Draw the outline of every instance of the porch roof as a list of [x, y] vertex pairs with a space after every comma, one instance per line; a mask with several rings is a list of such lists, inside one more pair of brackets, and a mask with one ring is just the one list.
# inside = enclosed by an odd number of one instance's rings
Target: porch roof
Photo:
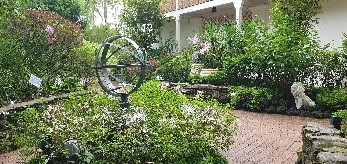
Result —
[[161, 11], [168, 17], [172, 16], [176, 16], [176, 14], [180, 14], [179, 15], [204, 9], [213, 7], [214, 6], [218, 6], [231, 3], [236, 3], [242, 1], [244, 5], [248, 7], [252, 7], [261, 5], [266, 4], [270, 1], [268, 0], [178, 0], [178, 13], [176, 13], [176, 0], [163, 0], [162, 6], [161, 7]]

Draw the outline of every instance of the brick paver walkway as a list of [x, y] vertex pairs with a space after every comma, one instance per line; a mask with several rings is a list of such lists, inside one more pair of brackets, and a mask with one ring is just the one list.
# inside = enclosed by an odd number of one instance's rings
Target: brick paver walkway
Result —
[[226, 157], [229, 163], [230, 164], [294, 164], [297, 159], [296, 151], [301, 148], [302, 144], [301, 131], [303, 126], [308, 122], [314, 122], [322, 125], [329, 126], [329, 122], [328, 119], [317, 119], [295, 116], [289, 116], [274, 114], [270, 114], [258, 113], [236, 110], [235, 114], [239, 116], [238, 125], [239, 123], [239, 129], [238, 133], [235, 137], [235, 141], [232, 147], [229, 151], [223, 153]]
[[[288, 116], [273, 114], [268, 114], [248, 112], [239, 110], [234, 111], [239, 117], [239, 129], [238, 133], [235, 137], [235, 142], [230, 150], [223, 153], [228, 160], [229, 164], [294, 164], [297, 158], [296, 151], [301, 148], [302, 144], [301, 133], [302, 127], [308, 122], [314, 122], [329, 126], [328, 119], [316, 119], [294, 116]], [[13, 164], [21, 160], [15, 152], [2, 155], [0, 155], [0, 164]]]

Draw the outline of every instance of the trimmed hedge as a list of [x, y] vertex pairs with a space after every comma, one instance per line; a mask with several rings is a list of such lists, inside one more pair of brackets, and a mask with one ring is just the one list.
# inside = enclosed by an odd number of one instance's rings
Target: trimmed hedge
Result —
[[229, 88], [231, 100], [231, 104], [234, 108], [239, 109], [243, 109], [253, 111], [264, 111], [273, 104], [275, 99], [279, 98], [280, 94], [275, 91], [271, 89], [259, 87], [255, 87], [235, 86], [228, 87]]

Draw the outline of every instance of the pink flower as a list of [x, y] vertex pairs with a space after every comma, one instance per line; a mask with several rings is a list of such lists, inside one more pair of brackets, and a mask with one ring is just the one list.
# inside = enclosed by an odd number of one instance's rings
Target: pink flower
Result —
[[199, 38], [195, 36], [196, 37], [188, 37], [188, 40], [193, 44], [195, 44], [199, 42]]
[[210, 43], [207, 41], [206, 41], [200, 45], [207, 49], [210, 49], [212, 47], [211, 43]]
[[48, 43], [52, 43], [56, 42], [56, 38], [48, 38]]
[[200, 51], [200, 54], [204, 54], [206, 52], [212, 47], [211, 43], [210, 43], [207, 41], [201, 44], [202, 48]]
[[51, 35], [54, 34], [55, 30], [54, 28], [49, 25], [48, 24], [45, 30], [47, 33]]

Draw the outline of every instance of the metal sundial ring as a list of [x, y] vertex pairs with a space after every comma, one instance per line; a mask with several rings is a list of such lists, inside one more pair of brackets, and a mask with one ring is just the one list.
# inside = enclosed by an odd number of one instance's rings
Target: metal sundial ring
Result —
[[[145, 54], [137, 44], [132, 40], [126, 37], [122, 36], [114, 36], [105, 40], [99, 47], [96, 51], [96, 64], [95, 68], [97, 77], [100, 85], [103, 90], [113, 96], [119, 97], [127, 99], [126, 97], [140, 87], [143, 81], [145, 75], [146, 63]], [[132, 69], [134, 69], [137, 71], [135, 76], [138, 76], [133, 81], [130, 79], [124, 80], [122, 77], [122, 73]], [[121, 61], [125, 59], [130, 63], [126, 63], [127, 61]], [[121, 100], [126, 101], [128, 100]]]

